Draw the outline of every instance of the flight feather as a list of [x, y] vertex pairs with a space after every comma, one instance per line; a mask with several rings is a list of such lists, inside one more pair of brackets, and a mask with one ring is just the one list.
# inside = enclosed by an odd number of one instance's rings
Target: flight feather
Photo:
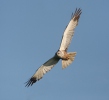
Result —
[[74, 15], [73, 13], [70, 21], [66, 28], [62, 37], [61, 46], [60, 44], [60, 49], [58, 50], [67, 50], [71, 42], [72, 38], [74, 34], [74, 30], [78, 23], [81, 13], [81, 9], [79, 8], [80, 9], [76, 9]]

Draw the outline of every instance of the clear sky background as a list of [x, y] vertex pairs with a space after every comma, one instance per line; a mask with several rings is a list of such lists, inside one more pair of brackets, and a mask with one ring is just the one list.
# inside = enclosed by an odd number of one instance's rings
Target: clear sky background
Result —
[[[0, 0], [0, 100], [109, 100], [109, 0], [42, 0]], [[75, 9], [80, 7], [82, 10], [82, 14], [77, 27], [76, 28], [74, 36], [71, 44], [68, 51], [76, 51], [77, 55], [73, 63], [67, 68], [63, 70], [62, 69], [61, 61], [49, 72], [39, 81], [32, 86], [33, 87], [26, 88], [24, 83], [33, 75], [36, 69], [40, 67], [43, 63], [53, 56], [58, 49], [60, 45], [62, 35], [66, 26], [70, 20], [71, 16], [71, 13], [75, 11]]]

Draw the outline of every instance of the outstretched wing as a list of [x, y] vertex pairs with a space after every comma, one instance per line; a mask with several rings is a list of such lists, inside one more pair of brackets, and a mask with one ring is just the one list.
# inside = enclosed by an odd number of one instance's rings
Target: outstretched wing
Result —
[[46, 62], [40, 67], [36, 70], [35, 74], [26, 82], [26, 86], [28, 87], [33, 85], [34, 82], [35, 84], [35, 82], [40, 80], [43, 76], [43, 75], [52, 69], [55, 64], [57, 64], [60, 59], [55, 56], [53, 57]]
[[74, 30], [78, 23], [78, 21], [82, 12], [81, 11], [80, 7], [79, 9], [76, 9], [74, 14], [73, 14], [71, 19], [67, 27], [66, 28], [62, 37], [61, 46], [60, 44], [60, 49], [58, 50], [67, 50], [70, 44], [72, 37], [74, 34]]

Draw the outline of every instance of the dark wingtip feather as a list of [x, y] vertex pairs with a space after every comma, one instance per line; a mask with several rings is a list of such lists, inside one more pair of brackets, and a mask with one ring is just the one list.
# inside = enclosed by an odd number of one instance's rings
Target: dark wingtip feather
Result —
[[72, 14], [72, 18], [74, 18], [74, 22], [75, 21], [79, 19], [82, 12], [81, 8], [76, 8], [76, 9], [73, 15]]
[[37, 81], [36, 78], [33, 77], [26, 82], [24, 83], [26, 84], [25, 87], [27, 87], [31, 86]]

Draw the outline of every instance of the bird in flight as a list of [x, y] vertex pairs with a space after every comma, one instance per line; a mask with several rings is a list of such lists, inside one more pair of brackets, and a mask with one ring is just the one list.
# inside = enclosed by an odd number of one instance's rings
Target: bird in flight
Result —
[[44, 75], [45, 74], [49, 71], [55, 66], [53, 65], [56, 65], [61, 58], [62, 62], [62, 67], [63, 69], [70, 65], [74, 60], [76, 53], [77, 52], [67, 52], [69, 46], [71, 41], [74, 34], [74, 30], [75, 28], [78, 24], [79, 19], [82, 12], [80, 8], [78, 10], [77, 7], [75, 11], [72, 15], [71, 19], [64, 32], [62, 38], [61, 42], [60, 47], [53, 57], [50, 59], [37, 69], [33, 76], [26, 82], [26, 86], [24, 87], [28, 87], [31, 86], [36, 82], [40, 80]]

